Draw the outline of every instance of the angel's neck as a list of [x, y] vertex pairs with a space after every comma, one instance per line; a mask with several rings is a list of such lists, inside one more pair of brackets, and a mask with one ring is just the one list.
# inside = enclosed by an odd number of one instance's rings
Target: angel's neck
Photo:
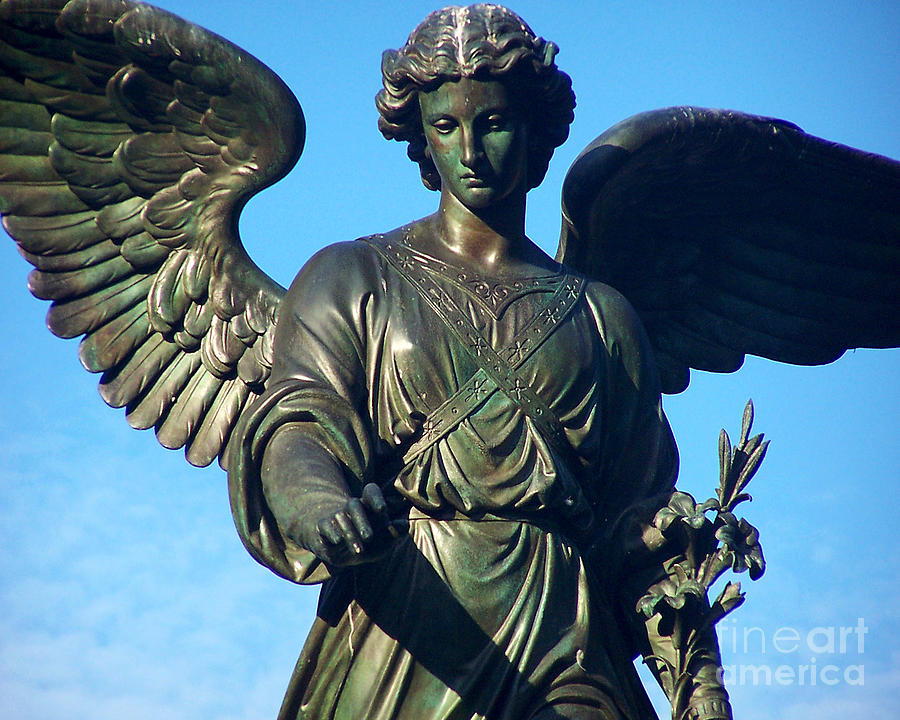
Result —
[[444, 248], [463, 263], [477, 266], [488, 272], [500, 269], [531, 244], [525, 236], [525, 194], [508, 198], [487, 208], [473, 211], [465, 206], [449, 193], [442, 193], [439, 209], [435, 216], [437, 235]]

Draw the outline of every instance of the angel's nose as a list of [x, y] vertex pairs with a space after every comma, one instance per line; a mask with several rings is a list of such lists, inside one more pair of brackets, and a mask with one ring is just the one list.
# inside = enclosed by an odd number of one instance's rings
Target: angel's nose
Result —
[[480, 160], [483, 153], [481, 146], [480, 140], [474, 131], [470, 130], [462, 132], [460, 161], [465, 168], [474, 169]]

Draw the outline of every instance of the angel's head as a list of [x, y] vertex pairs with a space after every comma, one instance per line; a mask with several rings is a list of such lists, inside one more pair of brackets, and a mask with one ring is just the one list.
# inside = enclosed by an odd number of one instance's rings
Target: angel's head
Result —
[[419, 95], [435, 90], [444, 83], [465, 79], [501, 81], [517, 98], [528, 128], [527, 167], [527, 188], [537, 187], [543, 179], [553, 152], [567, 138], [575, 104], [570, 77], [556, 67], [554, 59], [558, 49], [556, 45], [537, 36], [519, 16], [504, 7], [488, 4], [479, 4], [466, 7], [449, 7], [432, 13], [411, 34], [402, 49], [385, 51], [382, 62], [383, 88], [375, 99], [380, 114], [379, 127], [385, 138], [409, 142], [408, 156], [419, 164], [423, 183], [431, 190], [441, 189], [440, 175], [430, 155], [423, 128]]

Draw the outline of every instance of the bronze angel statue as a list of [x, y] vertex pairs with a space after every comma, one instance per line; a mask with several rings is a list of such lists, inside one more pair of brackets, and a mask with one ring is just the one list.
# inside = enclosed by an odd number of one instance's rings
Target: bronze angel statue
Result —
[[[249, 197], [283, 177], [299, 159], [306, 131], [299, 103], [270, 69], [224, 39], [157, 8], [128, 0], [4, 0], [0, 6], [0, 206], [4, 227], [32, 265], [31, 293], [52, 302], [47, 325], [59, 337], [81, 337], [80, 361], [100, 378], [101, 397], [197, 466], [218, 462], [227, 471], [232, 512], [243, 544], [256, 560], [293, 583], [322, 583], [318, 614], [289, 684], [280, 719], [470, 720], [631, 719], [656, 717], [631, 661], [644, 656], [681, 718], [731, 718], [712, 626], [694, 628], [689, 672], [677, 674], [678, 636], [657, 606], [680, 549], [666, 531], [675, 522], [717, 532], [733, 569], [763, 572], [755, 532], [730, 514], [764, 449], [745, 427], [735, 452], [725, 447], [723, 478], [734, 470], [728, 497], [695, 506], [674, 489], [679, 458], [660, 397], [686, 389], [691, 368], [732, 373], [749, 354], [801, 365], [828, 364], [849, 348], [900, 346], [900, 163], [809, 136], [790, 123], [735, 112], [678, 107], [636, 115], [600, 135], [573, 163], [562, 189], [562, 232], [555, 260], [525, 235], [526, 195], [544, 179], [552, 153], [567, 139], [575, 102], [570, 79], [555, 63], [557, 49], [506, 8], [488, 4], [446, 8], [427, 16], [400, 49], [383, 53], [378, 127], [386, 138], [405, 142], [426, 186], [440, 194], [436, 213], [401, 227], [323, 248], [285, 290], [251, 262], [238, 237], [238, 218]], [[716, 602], [725, 613], [740, 599], [725, 592]]]

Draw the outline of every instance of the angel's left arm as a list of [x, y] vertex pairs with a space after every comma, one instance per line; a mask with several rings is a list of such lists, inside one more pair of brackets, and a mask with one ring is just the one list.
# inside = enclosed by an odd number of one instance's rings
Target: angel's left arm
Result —
[[[628, 302], [613, 290], [589, 293], [606, 345], [610, 364], [609, 371], [605, 448], [597, 475], [601, 480], [596, 500], [597, 514], [606, 520], [606, 528], [589, 555], [590, 563], [605, 581], [604, 586], [617, 589], [614, 605], [629, 633], [632, 652], [642, 655], [667, 694], [675, 684], [665, 677], [665, 665], [651, 658], [674, 658], [672, 639], [660, 633], [655, 620], [647, 620], [636, 610], [637, 603], [650, 587], [665, 576], [662, 566], [672, 552], [652, 521], [657, 511], [666, 504], [673, 491], [678, 468], [677, 448], [662, 407], [658, 374], [650, 346], [640, 322]], [[721, 681], [718, 644], [713, 632], [702, 640], [691, 690], [691, 720], [730, 720], [731, 713], [727, 694]]]

